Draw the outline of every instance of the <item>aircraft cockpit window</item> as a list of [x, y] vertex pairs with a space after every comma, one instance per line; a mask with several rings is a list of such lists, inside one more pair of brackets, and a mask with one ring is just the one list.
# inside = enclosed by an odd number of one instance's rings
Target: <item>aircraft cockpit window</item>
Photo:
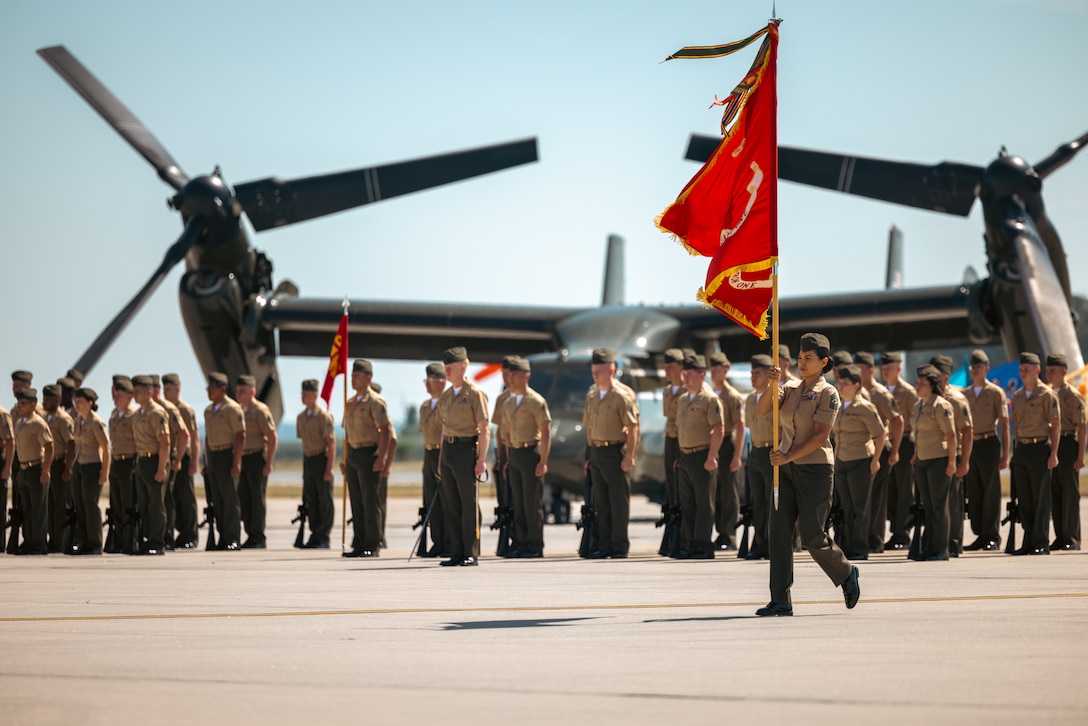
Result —
[[552, 410], [567, 409], [581, 410], [584, 406], [586, 394], [593, 381], [587, 365], [561, 365], [542, 363], [534, 360], [530, 380], [530, 386], [546, 398]]

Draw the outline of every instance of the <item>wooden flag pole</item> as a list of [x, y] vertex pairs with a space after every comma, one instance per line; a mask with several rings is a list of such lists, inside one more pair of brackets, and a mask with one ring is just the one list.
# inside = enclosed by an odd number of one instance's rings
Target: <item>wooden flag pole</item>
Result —
[[[774, 357], [778, 359], [779, 341], [779, 313], [777, 264], [776, 262], [771, 276], [772, 282], [772, 348]], [[778, 402], [779, 380], [772, 380], [772, 386], [770, 392], [772, 396], [772, 452], [779, 450], [779, 409]], [[773, 502], [774, 510], [778, 511], [779, 499], [779, 466], [775, 465], [773, 469]], [[782, 376], [787, 372], [782, 371]]]

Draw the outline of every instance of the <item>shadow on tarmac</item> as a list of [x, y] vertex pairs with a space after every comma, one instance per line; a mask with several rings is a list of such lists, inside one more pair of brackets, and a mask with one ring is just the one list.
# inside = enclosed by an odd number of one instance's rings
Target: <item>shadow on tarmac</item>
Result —
[[541, 627], [548, 626], [565, 625], [579, 621], [594, 620], [599, 618], [556, 618], [554, 619], [528, 619], [484, 621], [475, 621], [445, 624], [441, 629], [446, 631], [469, 630], [480, 630]]

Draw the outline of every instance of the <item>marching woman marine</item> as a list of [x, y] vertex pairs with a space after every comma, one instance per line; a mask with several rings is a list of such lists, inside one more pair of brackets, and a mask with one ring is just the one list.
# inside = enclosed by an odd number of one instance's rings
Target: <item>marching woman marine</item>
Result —
[[949, 495], [952, 477], [957, 469], [957, 436], [952, 405], [942, 396], [943, 388], [940, 372], [931, 365], [919, 367], [916, 388], [918, 399], [911, 410], [911, 425], [915, 446], [915, 455], [912, 462], [926, 523], [926, 560], [949, 560]]
[[103, 485], [109, 480], [110, 460], [110, 444], [105, 423], [97, 414], [97, 393], [91, 388], [76, 389], [73, 395], [73, 403], [77, 416], [75, 426], [75, 458], [72, 470], [72, 498], [76, 513], [76, 525], [73, 541], [78, 547], [77, 553], [83, 555], [102, 555], [102, 520], [101, 511], [98, 504]]
[[[806, 333], [801, 337], [798, 364], [800, 378], [787, 381], [779, 390], [777, 403], [779, 407], [780, 445], [770, 456], [772, 465], [780, 467], [779, 503], [777, 509], [772, 507], [770, 522], [770, 602], [755, 613], [760, 616], [788, 616], [793, 614], [790, 592], [793, 581], [793, 552], [791, 544], [794, 522], [798, 524], [803, 544], [815, 561], [834, 583], [843, 589], [846, 608], [854, 608], [860, 596], [858, 567], [850, 565], [844, 554], [824, 532], [823, 527], [830, 509], [833, 480], [833, 454], [829, 438], [840, 404], [838, 393], [822, 376], [833, 367], [828, 339], [820, 333]], [[772, 412], [773, 403], [769, 395], [759, 399], [758, 414], [765, 415]], [[777, 366], [768, 370], [770, 380], [781, 380], [785, 373]]]
[[842, 402], [842, 410], [835, 420], [833, 428], [835, 443], [835, 489], [839, 495], [843, 510], [845, 535], [843, 546], [849, 560], [868, 560], [870, 521], [870, 500], [874, 476], [878, 472], [886, 436], [883, 422], [874, 404], [862, 396], [862, 375], [859, 366], [848, 364], [838, 368], [836, 372], [836, 386]]

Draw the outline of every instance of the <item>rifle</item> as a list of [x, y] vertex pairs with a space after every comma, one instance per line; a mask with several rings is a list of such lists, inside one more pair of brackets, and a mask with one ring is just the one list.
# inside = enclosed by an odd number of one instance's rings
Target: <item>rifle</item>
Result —
[[743, 527], [743, 529], [738, 546], [737, 558], [742, 559], [746, 558], [750, 550], [750, 529], [753, 524], [752, 509], [750, 505], [746, 504], [741, 506], [739, 511], [740, 515], [737, 525], [738, 528]]
[[926, 559], [925, 553], [923, 550], [923, 534], [925, 526], [925, 518], [924, 509], [921, 502], [920, 493], [916, 484], [915, 488], [914, 501], [910, 509], [910, 517], [907, 523], [907, 528], [914, 528], [908, 554], [908, 559], [916, 561], [922, 561]]
[[116, 522], [111, 508], [107, 507], [105, 513], [105, 520], [102, 526], [107, 528], [107, 534], [104, 542], [103, 551], [107, 553], [116, 552], [118, 547], [117, 543]]
[[[841, 499], [837, 490], [833, 491], [832, 504], [824, 524], [824, 534], [829, 536], [835, 544], [841, 547], [844, 539], [844, 528], [845, 520], [844, 511], [841, 504]], [[831, 529], [834, 529], [834, 535], [829, 534]]]
[[63, 554], [72, 555], [78, 554], [78, 550], [73, 544], [75, 530], [78, 520], [75, 508], [72, 504], [66, 503], [65, 507], [66, 517], [65, 523], [63, 528], [61, 550]]
[[424, 506], [420, 506], [417, 513], [418, 518], [417, 522], [412, 525], [412, 531], [424, 527], [417, 540], [414, 550], [415, 556], [423, 557], [427, 557], [429, 553], [426, 541], [426, 524], [428, 520], [428, 508]]
[[670, 503], [666, 502], [662, 507], [662, 516], [655, 523], [655, 528], [665, 527], [659, 549], [659, 555], [673, 558], [677, 557], [682, 546], [681, 528], [682, 512], [679, 503], [679, 460], [674, 465], [673, 490]]
[[[426, 540], [427, 528], [431, 514], [439, 496], [439, 489], [436, 487], [429, 506], [425, 510], [422, 506], [419, 511], [420, 520], [411, 527], [413, 531], [418, 528], [421, 529], [416, 545], [410, 553], [408, 561], [410, 562], [414, 554], [423, 557], [428, 556], [428, 551], [426, 545]], [[435, 542], [436, 546], [440, 546], [442, 544]]]
[[592, 502], [592, 477], [587, 467], [585, 478], [585, 502], [581, 508], [581, 520], [575, 524], [577, 530], [582, 530], [582, 535], [578, 551], [579, 557], [589, 558], [595, 549], [594, 542], [597, 538], [597, 521], [596, 510]]
[[1022, 521], [1018, 501], [1015, 472], [1012, 460], [1010, 462], [1010, 500], [1006, 505], [1007, 514], [1000, 525], [1009, 524], [1009, 532], [1006, 541], [1005, 553], [1011, 555], [1016, 553], [1015, 539], [1016, 537], [1016, 524]]
[[210, 501], [203, 510], [204, 516], [204, 520], [198, 524], [198, 529], [208, 526], [208, 535], [206, 543], [206, 551], [212, 551], [218, 549], [216, 541], [216, 518], [214, 506]]
[[512, 493], [510, 489], [508, 474], [502, 470], [497, 463], [493, 468], [496, 486], [496, 496], [499, 497], [499, 492], [503, 492], [498, 505], [494, 508], [495, 520], [490, 526], [491, 531], [499, 530], [496, 555], [500, 557], [508, 557], [512, 549], [511, 543], [513, 528], [513, 509], [511, 505]]
[[131, 505], [126, 512], [126, 520], [124, 528], [124, 542], [122, 546], [122, 553], [129, 555], [141, 554], [144, 549], [141, 536], [141, 513], [138, 506], [136, 476], [135, 466], [130, 477], [130, 498]]
[[5, 527], [10, 527], [11, 531], [8, 536], [5, 552], [10, 555], [14, 555], [18, 553], [19, 545], [19, 535], [23, 520], [23, 514], [17, 503], [15, 503], [13, 498], [13, 505], [9, 510], [9, 520], [5, 523]]
[[304, 548], [305, 544], [305, 527], [308, 512], [304, 502], [297, 507], [297, 515], [291, 520], [291, 524], [298, 522], [299, 527], [294, 544], [294, 548]]
[[753, 516], [751, 502], [751, 490], [747, 474], [747, 468], [744, 469], [744, 500], [739, 509], [740, 516], [736, 527], [743, 527], [740, 541], [738, 547], [737, 557], [740, 559], [745, 559], [749, 553], [749, 533], [753, 523]]

